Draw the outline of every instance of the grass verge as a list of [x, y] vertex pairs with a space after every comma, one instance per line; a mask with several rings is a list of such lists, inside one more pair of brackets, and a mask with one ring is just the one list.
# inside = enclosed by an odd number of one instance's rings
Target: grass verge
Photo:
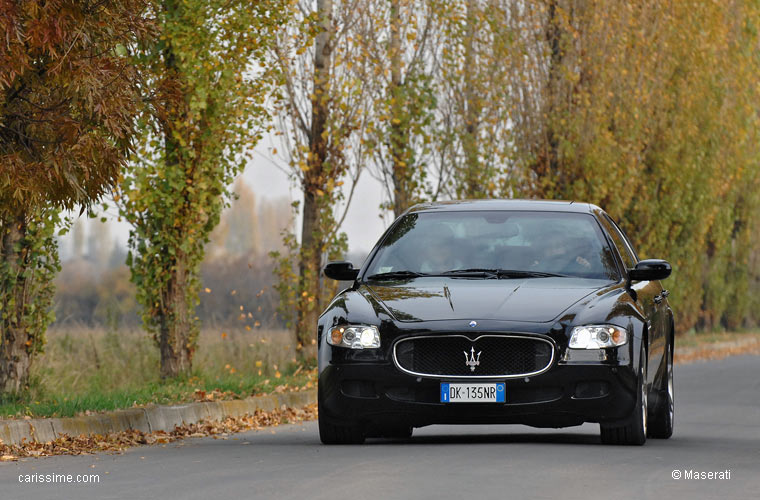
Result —
[[760, 355], [760, 332], [724, 332], [693, 334], [687, 334], [676, 338], [675, 356], [674, 361], [678, 364], [688, 363], [698, 361], [722, 359], [729, 356], [751, 354]]
[[35, 361], [30, 385], [22, 394], [0, 396], [0, 418], [47, 417], [62, 417], [153, 404], [173, 404], [185, 402], [244, 398], [253, 395], [311, 388], [316, 385], [316, 370], [312, 367], [302, 367], [297, 364], [288, 333], [280, 331], [226, 331], [209, 329], [202, 332], [192, 375], [183, 379], [161, 381], [158, 376], [158, 351], [146, 334], [138, 331], [110, 332], [100, 329], [83, 328], [49, 332], [45, 354]]

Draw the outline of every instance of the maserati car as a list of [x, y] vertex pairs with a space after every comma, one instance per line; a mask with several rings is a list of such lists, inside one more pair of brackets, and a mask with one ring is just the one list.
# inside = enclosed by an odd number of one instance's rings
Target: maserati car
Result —
[[670, 438], [674, 424], [674, 393], [673, 378], [674, 318], [661, 282], [671, 274], [670, 263], [657, 259], [640, 260], [629, 238], [603, 209], [587, 203], [531, 200], [482, 200], [419, 204], [408, 210], [386, 230], [359, 270], [348, 262], [330, 262], [324, 269], [325, 277], [351, 283], [332, 300], [318, 320], [318, 411], [320, 440], [326, 444], [363, 443], [367, 437], [410, 438], [414, 428], [435, 424], [513, 424], [557, 428], [598, 422], [602, 443], [640, 445], [649, 438]]

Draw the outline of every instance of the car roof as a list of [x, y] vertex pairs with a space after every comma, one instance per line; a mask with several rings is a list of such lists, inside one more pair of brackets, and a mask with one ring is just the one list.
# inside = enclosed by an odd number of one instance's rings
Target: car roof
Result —
[[411, 213], [449, 211], [453, 212], [460, 211], [534, 211], [557, 212], [586, 213], [601, 212], [600, 208], [592, 204], [573, 201], [518, 199], [487, 199], [485, 200], [464, 200], [420, 203], [410, 208], [406, 213]]

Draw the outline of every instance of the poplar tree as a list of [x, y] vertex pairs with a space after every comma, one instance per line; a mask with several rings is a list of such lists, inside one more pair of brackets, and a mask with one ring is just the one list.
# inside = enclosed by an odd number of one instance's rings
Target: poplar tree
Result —
[[151, 2], [152, 12], [160, 33], [158, 41], [141, 47], [134, 61], [149, 75], [145, 89], [147, 106], [139, 121], [142, 139], [123, 178], [117, 197], [122, 215], [131, 225], [128, 262], [143, 312], [143, 322], [160, 349], [160, 373], [163, 378], [189, 374], [200, 324], [195, 313], [200, 291], [199, 269], [209, 237], [228, 201], [229, 186], [245, 165], [246, 155], [259, 139], [264, 128], [266, 91], [269, 74], [263, 60], [272, 38], [272, 31], [279, 26], [281, 6], [277, 0], [252, 2], [242, 0], [166, 0]]

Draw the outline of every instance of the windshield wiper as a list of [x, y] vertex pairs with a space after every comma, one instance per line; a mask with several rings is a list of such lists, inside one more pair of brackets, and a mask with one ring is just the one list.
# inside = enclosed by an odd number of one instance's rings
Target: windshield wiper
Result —
[[367, 279], [374, 280], [387, 279], [410, 278], [417, 277], [428, 276], [428, 274], [412, 271], [406, 270], [400, 270], [394, 271], [374, 274], [365, 278]]
[[440, 276], [458, 276], [473, 277], [496, 278], [532, 278], [555, 277], [568, 277], [568, 275], [536, 271], [488, 268], [468, 268], [466, 269], [457, 269], [440, 273]]
[[499, 278], [532, 278], [555, 277], [567, 277], [569, 275], [552, 273], [537, 271], [515, 270], [500, 269], [496, 271]]
[[441, 276], [450, 276], [471, 277], [475, 277], [494, 278], [498, 277], [498, 269], [476, 268], [469, 268], [465, 269], [457, 269], [443, 272], [438, 275]]

